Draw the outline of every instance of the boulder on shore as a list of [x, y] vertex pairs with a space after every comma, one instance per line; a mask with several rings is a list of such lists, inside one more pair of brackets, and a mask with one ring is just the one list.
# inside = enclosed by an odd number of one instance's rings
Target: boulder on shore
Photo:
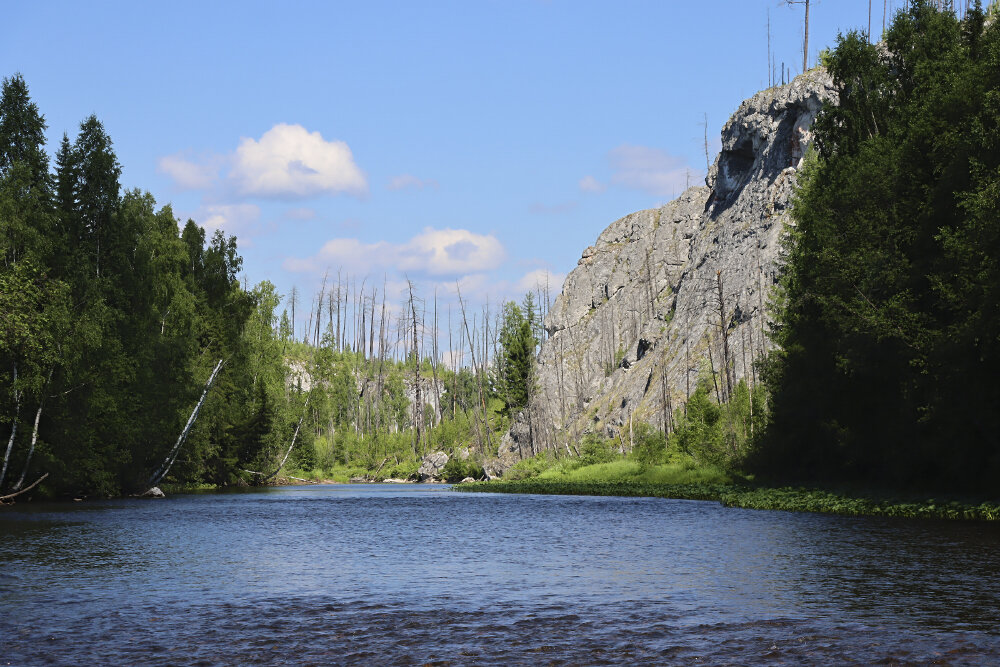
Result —
[[149, 489], [143, 493], [140, 497], [149, 498], [166, 498], [165, 493], [158, 487], [153, 486]]
[[449, 459], [448, 455], [441, 451], [431, 453], [424, 458], [420, 467], [417, 473], [418, 480], [422, 482], [438, 478]]

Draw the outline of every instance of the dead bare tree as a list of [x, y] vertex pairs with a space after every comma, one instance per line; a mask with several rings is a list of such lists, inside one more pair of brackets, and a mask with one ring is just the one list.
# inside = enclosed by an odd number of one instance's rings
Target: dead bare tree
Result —
[[808, 70], [808, 56], [809, 34], [810, 6], [812, 0], [783, 0], [786, 6], [800, 5], [804, 5], [805, 14], [804, 21], [803, 54], [802, 74]]
[[[479, 406], [482, 410], [482, 414], [486, 446], [491, 447], [490, 429], [489, 425], [482, 379], [482, 375], [476, 362], [475, 351], [475, 341], [469, 329], [467, 317], [463, 299], [462, 298], [459, 285], [456, 281], [456, 290], [460, 305], [467, 338], [468, 338], [474, 373], [476, 377], [479, 397]], [[480, 448], [482, 448], [482, 439], [480, 443]]]
[[413, 339], [412, 345], [414, 364], [414, 385], [415, 397], [413, 409], [414, 439], [414, 453], [418, 458], [421, 454], [420, 449], [423, 421], [423, 409], [420, 376], [420, 362], [418, 342], [418, 322], [412, 282], [407, 278], [409, 297], [408, 303], [412, 316]]
[[290, 294], [291, 316], [291, 328], [292, 340], [295, 341], [296, 313], [296, 308], [299, 298], [297, 287], [293, 284]]
[[440, 394], [440, 386], [438, 380], [438, 357], [439, 353], [438, 346], [438, 316], [436, 287], [434, 291], [433, 310], [432, 349], [432, 370], [434, 386], [435, 425], [440, 424], [441, 419]]
[[716, 271], [717, 299], [717, 304], [719, 312], [719, 326], [721, 333], [723, 350], [722, 371], [724, 374], [724, 386], [726, 390], [727, 401], [732, 394], [733, 386], [732, 376], [730, 369], [729, 335], [728, 331], [729, 327], [729, 319], [727, 315], [722, 276], [720, 271]]

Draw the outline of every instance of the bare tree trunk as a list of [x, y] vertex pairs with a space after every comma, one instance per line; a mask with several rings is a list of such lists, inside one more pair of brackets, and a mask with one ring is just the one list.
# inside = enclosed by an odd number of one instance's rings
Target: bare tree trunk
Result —
[[377, 300], [377, 288], [373, 288], [372, 302], [370, 319], [369, 334], [369, 353], [368, 355], [369, 359], [374, 359], [374, 330], [374, 318]]
[[435, 287], [434, 294], [433, 323], [432, 334], [432, 369], [434, 385], [435, 407], [435, 426], [441, 423], [440, 391], [437, 368], [438, 362], [438, 319], [436, 289]]
[[805, 73], [808, 69], [808, 59], [809, 37], [809, 28], [810, 0], [804, 0], [805, 6], [804, 36], [803, 59], [803, 67], [802, 72]]
[[468, 326], [468, 322], [458, 283], [456, 283], [456, 288], [461, 308], [466, 334], [469, 340], [469, 344], [473, 368], [477, 380], [480, 408], [481, 406], [484, 426], [485, 438], [487, 447], [491, 447], [490, 431], [486, 409], [485, 396], [482, 382], [482, 378], [477, 365], [475, 355], [475, 343]]
[[308, 408], [311, 393], [306, 395], [306, 400], [303, 407], [303, 411], [298, 422], [291, 441], [290, 445], [276, 470], [270, 474], [264, 477], [263, 481], [267, 481], [275, 477], [285, 465], [295, 444], [299, 432]]
[[707, 346], [710, 364], [710, 368], [718, 402], [721, 406], [724, 402], [720, 390], [717, 378], [712, 351], [712, 343], [710, 333], [708, 335], [708, 346]]
[[291, 334], [293, 343], [296, 339], [296, 306], [298, 302], [298, 292], [297, 287], [293, 285], [290, 296], [292, 313], [291, 328]]
[[722, 337], [723, 349], [723, 359], [722, 370], [725, 374], [724, 379], [724, 383], [727, 397], [731, 396], [733, 387], [730, 371], [730, 358], [728, 336], [728, 325], [724, 298], [723, 283], [721, 276], [721, 271], [716, 271], [717, 281], [718, 299], [720, 322], [720, 329]]
[[324, 275], [320, 292], [317, 302], [316, 320], [315, 327], [315, 342], [314, 346], [318, 348], [320, 344], [321, 325], [323, 302], [325, 297], [326, 287], [329, 272], [327, 270]]
[[5, 477], [9, 462], [9, 459], [16, 436], [18, 424], [20, 407], [20, 397], [21, 393], [17, 388], [17, 381], [18, 371], [16, 361], [13, 365], [13, 390], [15, 401], [15, 413], [10, 436], [4, 459], [2, 470], [0, 470], [0, 487]]
[[417, 334], [417, 317], [413, 292], [413, 286], [411, 281], [407, 279], [409, 295], [409, 304], [413, 320], [412, 324], [413, 336], [412, 347], [415, 367], [414, 372], [414, 383], [415, 399], [413, 408], [414, 440], [414, 453], [419, 459], [421, 455], [420, 448], [421, 443], [423, 410], [420, 377], [420, 361]]
[[684, 417], [687, 418], [687, 406], [690, 400], [690, 366], [689, 343], [686, 337], [685, 340], [685, 378], [686, 398], [684, 406]]
[[175, 460], [177, 455], [191, 428], [195, 422], [199, 412], [208, 394], [211, 387], [224, 364], [224, 360], [220, 359], [214, 369], [207, 382], [200, 398], [189, 418], [177, 441], [169, 454], [149, 479], [146, 485], [148, 489], [158, 485], [161, 480], [165, 477]]
[[18, 491], [24, 483], [25, 477], [32, 458], [37, 441], [40, 420], [48, 388], [51, 382], [54, 370], [54, 365], [50, 370], [43, 388], [36, 413], [29, 450], [19, 479], [12, 488], [13, 491]]
[[[744, 377], [748, 387], [749, 407], [750, 422], [749, 427], [750, 436], [753, 437], [753, 385], [750, 381], [750, 377], [747, 370], [746, 342], [746, 338], [744, 334], [743, 341], [743, 351]], [[752, 324], [751, 326], [751, 337], [752, 335]], [[752, 349], [751, 351], [751, 360], [752, 358]]]
[[706, 162], [706, 174], [710, 169], [710, 160], [708, 144], [708, 131], [707, 112], [705, 112], [703, 120], [704, 141], [703, 145]]
[[661, 397], [662, 419], [663, 432], [665, 436], [669, 435], [669, 419], [668, 402], [669, 404], [667, 369], [665, 355], [664, 356], [661, 378]]
[[452, 402], [452, 418], [455, 419], [457, 412], [457, 385], [458, 367], [453, 347], [452, 336], [451, 312], [449, 303], [448, 310], [448, 333], [449, 343], [448, 352], [453, 374], [452, 390], [451, 394]]

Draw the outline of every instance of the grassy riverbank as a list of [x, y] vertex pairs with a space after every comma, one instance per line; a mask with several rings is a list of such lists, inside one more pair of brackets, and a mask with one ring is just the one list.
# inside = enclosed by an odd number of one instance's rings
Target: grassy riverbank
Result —
[[758, 486], [746, 481], [732, 481], [714, 468], [700, 469], [687, 462], [645, 467], [629, 461], [579, 467], [573, 470], [542, 473], [529, 478], [460, 484], [453, 487], [456, 491], [561, 495], [588, 495], [665, 498], [718, 501], [725, 506], [749, 509], [828, 513], [855, 516], [874, 516], [979, 520], [1000, 520], [1000, 501], [981, 502], [969, 499], [904, 496], [875, 492], [845, 492], [793, 487], [774, 488]]

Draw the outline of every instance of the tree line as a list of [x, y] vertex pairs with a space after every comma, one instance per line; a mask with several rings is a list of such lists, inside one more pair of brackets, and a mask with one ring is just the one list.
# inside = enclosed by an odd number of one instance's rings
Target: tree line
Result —
[[225, 485], [266, 483], [284, 467], [353, 466], [370, 471], [390, 460], [400, 473], [415, 470], [418, 459], [431, 448], [472, 448], [478, 461], [494, 449], [512, 411], [522, 406], [529, 367], [541, 335], [540, 312], [507, 303], [496, 313], [470, 313], [461, 299], [454, 330], [448, 310], [448, 361], [444, 364], [436, 296], [429, 308], [412, 284], [396, 307], [382, 290], [343, 274], [325, 284], [308, 309], [305, 331], [297, 338], [293, 329], [300, 297], [296, 289], [287, 301], [266, 281], [251, 288], [239, 284], [242, 261], [235, 237], [217, 231], [210, 235], [192, 219], [182, 225], [169, 206], [159, 207], [148, 192], [120, 187], [121, 167], [108, 134], [95, 115], [84, 119], [74, 139], [64, 134], [51, 163], [46, 148], [45, 119], [31, 99], [23, 76], [5, 77], [0, 94], [0, 423], [6, 428], [0, 446], [0, 496], [22, 491], [44, 474], [41, 492], [54, 496], [111, 496], [144, 491], [152, 483]]
[[881, 45], [874, 45], [859, 31], [841, 37], [826, 62], [839, 93], [840, 105], [826, 107], [815, 121], [816, 144], [796, 198], [773, 334], [778, 347], [766, 374], [772, 398], [770, 425], [751, 463], [756, 471], [783, 478], [881, 484], [903, 487], [993, 491], [1000, 468], [1000, 386], [996, 381], [1000, 363], [1000, 24], [975, 1], [961, 19], [937, 2], [916, 0], [896, 16]]

